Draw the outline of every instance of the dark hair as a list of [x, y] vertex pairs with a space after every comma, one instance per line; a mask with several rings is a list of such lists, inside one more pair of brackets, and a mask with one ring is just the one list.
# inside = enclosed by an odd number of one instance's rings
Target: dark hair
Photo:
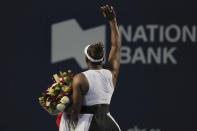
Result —
[[[90, 56], [91, 57], [96, 60], [99, 59], [101, 59], [104, 55], [104, 44], [101, 42], [97, 42], [99, 43], [95, 43], [91, 45], [90, 45], [87, 51], [87, 52]], [[101, 62], [93, 62], [89, 61], [94, 65], [98, 65], [103, 63]]]

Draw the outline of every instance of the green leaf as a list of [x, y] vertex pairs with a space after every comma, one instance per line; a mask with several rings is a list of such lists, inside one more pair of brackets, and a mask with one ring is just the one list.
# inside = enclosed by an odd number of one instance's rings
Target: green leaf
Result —
[[49, 113], [52, 113], [54, 111], [50, 108], [48, 108]]
[[69, 69], [68, 72], [69, 73], [73, 72]]
[[39, 97], [39, 101], [42, 101], [44, 98], [45, 97]]
[[60, 76], [63, 77], [63, 74], [61, 70], [60, 72]]
[[54, 92], [55, 96], [59, 96], [58, 95], [60, 91], [61, 90], [55, 90]]
[[45, 97], [47, 95], [44, 93], [42, 93], [42, 96]]
[[65, 78], [66, 83], [70, 82], [71, 80], [68, 76], [66, 77]]
[[62, 89], [58, 86], [56, 88], [55, 86], [55, 91], [58, 90]]
[[60, 81], [58, 84], [58, 88], [59, 86], [61, 88], [63, 85], [62, 81], [61, 83]]
[[66, 72], [63, 72], [63, 73], [64, 78], [67, 74]]

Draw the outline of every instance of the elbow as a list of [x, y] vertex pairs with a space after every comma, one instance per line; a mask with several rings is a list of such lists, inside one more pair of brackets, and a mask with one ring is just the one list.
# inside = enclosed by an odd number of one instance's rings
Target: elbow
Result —
[[118, 37], [115, 38], [117, 39], [112, 40], [112, 46], [115, 47], [120, 48], [121, 47], [121, 43], [122, 43], [121, 39], [118, 35]]
[[121, 48], [122, 42], [122, 41], [120, 37], [117, 41], [118, 44], [116, 44], [120, 47], [118, 48]]
[[116, 40], [116, 44], [115, 44], [117, 49], [120, 49], [122, 44], [121, 43], [121, 39], [117, 39], [119, 40]]
[[117, 43], [115, 45], [119, 48], [121, 48], [121, 45], [122, 41], [120, 36], [119, 34], [116, 38], [115, 42]]

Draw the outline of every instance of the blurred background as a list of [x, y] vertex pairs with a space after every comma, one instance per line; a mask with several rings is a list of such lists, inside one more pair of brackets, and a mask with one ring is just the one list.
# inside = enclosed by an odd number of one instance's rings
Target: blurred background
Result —
[[106, 48], [106, 60], [110, 47], [110, 29], [108, 23], [104, 19], [100, 10], [100, 6], [106, 4], [113, 5], [116, 11], [118, 23], [122, 39], [121, 62], [119, 77], [116, 89], [113, 96], [111, 106], [111, 113], [117, 121], [123, 131], [193, 131], [197, 130], [196, 123], [197, 106], [196, 102], [197, 80], [196, 78], [197, 68], [197, 19], [196, 14], [197, 10], [195, 0], [165, 0], [160, 1], [156, 0], [90, 0], [81, 1], [77, 0], [21, 0], [17, 1], [6, 1], [5, 5], [1, 8], [3, 13], [1, 21], [2, 29], [1, 41], [2, 65], [1, 78], [2, 82], [1, 89], [1, 112], [0, 131], [57, 131], [56, 120], [56, 116], [51, 116], [38, 104], [38, 98], [45, 89], [50, 85], [52, 75], [60, 71], [64, 71], [71, 69], [74, 73], [78, 73], [87, 69], [84, 60], [83, 48], [88, 44], [100, 41], [104, 43]]

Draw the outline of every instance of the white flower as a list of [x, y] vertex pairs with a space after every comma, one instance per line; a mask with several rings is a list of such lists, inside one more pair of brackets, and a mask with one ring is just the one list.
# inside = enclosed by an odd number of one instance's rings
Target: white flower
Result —
[[58, 108], [56, 109], [62, 112], [64, 111], [65, 107], [65, 105], [63, 104], [58, 104], [56, 108]]
[[50, 101], [46, 101], [46, 106], [50, 106]]
[[66, 104], [70, 102], [69, 97], [65, 96], [63, 97], [62, 97], [60, 101], [62, 104]]

